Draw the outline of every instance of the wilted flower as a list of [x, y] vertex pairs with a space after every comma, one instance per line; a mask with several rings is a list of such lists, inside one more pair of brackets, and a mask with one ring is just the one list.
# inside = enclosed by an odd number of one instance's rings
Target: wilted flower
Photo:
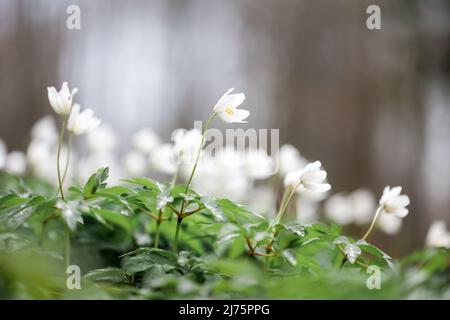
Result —
[[292, 187], [296, 188], [296, 191], [300, 193], [305, 190], [321, 193], [321, 192], [325, 192], [331, 189], [331, 186], [327, 183], [323, 183], [326, 179], [327, 175], [325, 171], [321, 169], [321, 165], [320, 161], [316, 161], [313, 163], [308, 164], [305, 168], [301, 170], [297, 170], [289, 173], [285, 176], [284, 183], [285, 187]]
[[406, 209], [410, 202], [408, 195], [401, 195], [402, 187], [398, 186], [391, 189], [389, 186], [386, 186], [383, 191], [383, 193], [379, 203], [382, 208], [383, 212], [388, 214], [392, 214], [400, 218], [404, 218], [408, 213], [408, 209]]
[[15, 175], [21, 175], [25, 174], [27, 168], [27, 164], [26, 157], [24, 153], [20, 151], [13, 151], [6, 156], [5, 169], [8, 172]]
[[154, 148], [160, 144], [160, 140], [158, 136], [154, 131], [149, 128], [143, 128], [134, 134], [131, 139], [132, 141], [133, 146], [138, 150], [144, 153], [150, 153]]
[[140, 176], [146, 173], [147, 167], [148, 169], [148, 164], [147, 157], [143, 154], [137, 151], [132, 151], [127, 154], [126, 155], [124, 159], [124, 166], [127, 173], [132, 176]]
[[216, 104], [214, 108], [214, 112], [226, 123], [244, 123], [247, 121], [242, 121], [249, 116], [250, 112], [247, 110], [237, 109], [239, 105], [241, 105], [245, 99], [245, 93], [229, 94], [235, 89], [231, 88], [222, 96]]
[[79, 203], [76, 201], [67, 202], [59, 200], [56, 205], [57, 208], [61, 210], [61, 214], [69, 229], [74, 230], [76, 229], [77, 222], [83, 224], [83, 220], [81, 214], [81, 209]]
[[308, 163], [306, 159], [302, 157], [299, 151], [293, 146], [289, 144], [284, 144], [286, 145], [282, 145], [279, 151], [279, 171], [281, 176], [284, 176], [290, 172], [304, 168]]
[[150, 164], [152, 168], [159, 172], [167, 174], [174, 174], [177, 169], [177, 165], [173, 148], [172, 144], [164, 144], [156, 147], [151, 154], [150, 159]]
[[450, 248], [450, 233], [446, 228], [446, 226], [445, 221], [437, 221], [433, 222], [428, 231], [425, 242], [427, 247], [434, 247], [439, 248], [441, 247], [446, 248]]
[[117, 141], [116, 134], [115, 136], [113, 129], [109, 125], [103, 124], [95, 130], [91, 132], [87, 135], [87, 143], [90, 150], [94, 152], [101, 151], [109, 151], [115, 148]]
[[48, 95], [49, 101], [52, 107], [57, 114], [63, 115], [67, 115], [71, 112], [73, 96], [78, 92], [78, 88], [73, 88], [71, 93], [69, 90], [67, 82], [63, 82], [61, 89], [58, 93], [55, 87], [48, 87]]
[[68, 130], [74, 134], [79, 135], [91, 132], [97, 128], [102, 121], [95, 117], [92, 109], [87, 109], [81, 112], [80, 111], [80, 105], [74, 103], [73, 109], [70, 114], [67, 126]]
[[6, 163], [7, 149], [5, 144], [1, 138], [0, 140], [0, 169], [1, 171], [4, 167]]

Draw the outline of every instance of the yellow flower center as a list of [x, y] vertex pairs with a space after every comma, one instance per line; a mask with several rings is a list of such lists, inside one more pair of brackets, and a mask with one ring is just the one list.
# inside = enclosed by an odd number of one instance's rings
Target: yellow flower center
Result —
[[230, 105], [231, 106], [227, 106], [225, 109], [225, 113], [226, 113], [230, 116], [232, 116], [234, 114], [234, 110], [232, 106]]

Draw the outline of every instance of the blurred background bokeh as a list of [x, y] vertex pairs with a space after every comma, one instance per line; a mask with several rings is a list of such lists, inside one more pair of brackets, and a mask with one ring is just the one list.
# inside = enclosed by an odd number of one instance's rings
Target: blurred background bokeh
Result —
[[[218, 97], [231, 87], [246, 93], [245, 108], [252, 112], [247, 128], [280, 128], [280, 144], [290, 143], [299, 149], [302, 155], [311, 160], [320, 159], [326, 169], [334, 192], [351, 191], [361, 187], [370, 188], [378, 198], [384, 185], [401, 185], [411, 199], [410, 212], [399, 235], [391, 236], [377, 233], [373, 241], [384, 244], [394, 256], [423, 245], [426, 232], [431, 222], [438, 219], [450, 222], [450, 2], [446, 0], [351, 1], [347, 0], [235, 0], [207, 1], [201, 0], [103, 1], [0, 0], [0, 138], [5, 141], [9, 150], [26, 150], [32, 125], [44, 115], [54, 114], [48, 103], [47, 86], [60, 87], [63, 80], [80, 89], [76, 99], [82, 106], [92, 108], [104, 122], [112, 126], [119, 137], [118, 151], [126, 150], [133, 132], [143, 127], [150, 127], [166, 142], [175, 127], [191, 128], [194, 120], [206, 119]], [[73, 3], [81, 7], [81, 30], [66, 29], [67, 7]], [[381, 7], [381, 30], [368, 30], [366, 9], [372, 3]], [[224, 128], [218, 121], [213, 126]]]

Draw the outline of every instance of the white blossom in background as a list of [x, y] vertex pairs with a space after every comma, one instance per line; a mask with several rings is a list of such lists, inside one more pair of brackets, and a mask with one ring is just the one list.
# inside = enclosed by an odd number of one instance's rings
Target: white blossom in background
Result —
[[135, 177], [142, 176], [146, 174], [148, 170], [148, 160], [146, 155], [140, 152], [132, 150], [126, 154], [123, 160], [125, 170], [127, 174], [127, 175]]
[[78, 201], [71, 201], [67, 202], [59, 200], [56, 205], [57, 208], [61, 210], [61, 215], [69, 228], [72, 230], [76, 230], [77, 223], [79, 223], [83, 224], [83, 220], [81, 214], [81, 208]]
[[307, 198], [304, 195], [297, 197], [297, 201], [296, 205], [297, 211], [297, 220], [303, 224], [307, 224], [318, 223], [319, 221], [318, 213], [319, 203], [316, 199]]
[[221, 97], [214, 107], [214, 111], [224, 122], [229, 123], [245, 123], [245, 119], [249, 116], [250, 112], [248, 110], [238, 109], [245, 99], [245, 93], [230, 94], [235, 89], [231, 88]]
[[31, 141], [27, 148], [26, 154], [29, 167], [31, 171], [34, 176], [38, 177], [50, 182], [56, 182], [56, 171], [53, 167], [48, 165], [50, 163], [56, 159], [56, 155], [54, 155], [53, 148], [50, 144], [42, 140], [37, 139]]
[[176, 172], [177, 168], [177, 163], [174, 152], [172, 144], [163, 144], [156, 147], [151, 154], [149, 160], [151, 168], [158, 172], [166, 174], [172, 175]]
[[172, 136], [172, 139], [174, 143], [173, 151], [177, 159], [178, 163], [187, 165], [189, 166], [188, 171], [191, 171], [190, 165], [192, 165], [195, 160], [198, 151], [201, 146], [202, 134], [198, 129], [194, 128], [189, 130], [181, 129], [177, 129]]
[[67, 129], [71, 132], [76, 135], [80, 135], [92, 132], [94, 130], [101, 124], [101, 120], [95, 117], [92, 109], [87, 109], [81, 112], [80, 110], [81, 108], [79, 104], [74, 104], [68, 120]]
[[55, 119], [51, 116], [44, 116], [34, 123], [31, 130], [31, 141], [38, 141], [43, 142], [49, 145], [56, 145], [58, 137], [58, 132], [56, 126]]
[[6, 156], [5, 166], [5, 170], [9, 173], [11, 174], [20, 176], [25, 174], [27, 169], [27, 162], [26, 157], [24, 153], [20, 151], [13, 151]]
[[402, 219], [394, 215], [389, 214], [382, 212], [381, 212], [376, 223], [378, 228], [385, 233], [389, 235], [394, 235], [398, 233], [401, 229], [402, 225]]
[[272, 174], [273, 165], [273, 161], [271, 157], [267, 153], [267, 151], [260, 149], [251, 149], [244, 152], [244, 168], [248, 176], [253, 179], [265, 179]]
[[160, 140], [158, 136], [152, 129], [148, 128], [142, 128], [134, 134], [131, 138], [132, 143], [133, 147], [141, 152], [148, 154], [156, 147], [160, 144]]
[[125, 177], [122, 167], [117, 158], [115, 153], [108, 151], [103, 152], [93, 152], [89, 153], [86, 157], [82, 158], [78, 161], [77, 170], [77, 174], [76, 176], [80, 183], [85, 183], [90, 176], [96, 172], [98, 168], [105, 167], [109, 167], [109, 173], [108, 184], [119, 184], [122, 182], [120, 180]]
[[117, 138], [113, 130], [110, 126], [106, 124], [101, 124], [98, 128], [91, 132], [87, 134], [86, 138], [88, 147], [91, 152], [106, 151], [111, 151], [116, 147], [117, 143]]
[[283, 177], [290, 172], [297, 170], [303, 169], [308, 163], [308, 162], [305, 158], [301, 156], [300, 152], [293, 146], [289, 144], [285, 144], [280, 147], [279, 154], [279, 174]]
[[401, 195], [402, 187], [398, 186], [391, 189], [390, 186], [386, 186], [383, 191], [383, 193], [379, 203], [384, 213], [395, 215], [396, 217], [403, 218], [408, 215], [408, 209], [406, 209], [410, 202], [408, 195]]
[[1, 170], [5, 167], [7, 154], [7, 149], [6, 144], [2, 141], [4, 140], [0, 139], [0, 170]]
[[294, 171], [287, 174], [284, 179], [284, 187], [289, 188], [295, 187], [297, 193], [301, 193], [306, 190], [316, 193], [321, 193], [329, 191], [331, 187], [326, 181], [327, 173], [321, 169], [321, 165], [320, 161], [316, 161], [307, 165], [306, 165], [304, 169]]
[[354, 191], [349, 195], [352, 203], [352, 209], [354, 217], [354, 223], [358, 225], [364, 225], [369, 223], [376, 208], [376, 200], [374, 194], [369, 190], [361, 188]]
[[353, 210], [351, 202], [347, 196], [340, 193], [338, 193], [333, 195], [325, 202], [324, 209], [325, 214], [327, 218], [334, 222], [344, 225], [348, 225], [354, 222], [354, 216], [352, 210]]
[[224, 149], [218, 151], [214, 157], [209, 156], [202, 159], [198, 167], [196, 176], [194, 177], [192, 185], [198, 192], [204, 195], [213, 195], [217, 197], [227, 197], [234, 201], [241, 202], [246, 200], [250, 186], [250, 180], [245, 171], [243, 164], [243, 159], [241, 154], [233, 149]]
[[272, 215], [275, 208], [276, 200], [273, 188], [267, 185], [255, 186], [251, 191], [251, 197], [249, 201], [249, 207], [253, 209], [257, 213], [262, 214], [267, 216]]
[[450, 248], [450, 232], [447, 230], [445, 221], [434, 221], [431, 225], [426, 236], [425, 245], [430, 248]]
[[48, 97], [50, 104], [56, 113], [60, 115], [67, 115], [70, 113], [72, 106], [73, 96], [78, 92], [78, 88], [73, 88], [72, 91], [69, 90], [67, 82], [63, 82], [62, 86], [60, 91], [58, 92], [55, 87], [48, 87]]
[[370, 222], [374, 212], [376, 203], [374, 196], [369, 190], [363, 189], [357, 189], [349, 194], [337, 193], [330, 197], [325, 203], [324, 208], [325, 215], [332, 221], [344, 225], [346, 225], [354, 223], [360, 225], [364, 225]]

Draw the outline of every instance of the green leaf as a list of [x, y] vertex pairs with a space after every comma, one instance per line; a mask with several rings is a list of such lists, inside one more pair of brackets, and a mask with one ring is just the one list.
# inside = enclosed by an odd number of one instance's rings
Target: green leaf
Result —
[[135, 184], [140, 186], [145, 187], [152, 190], [158, 190], [159, 192], [159, 188], [157, 184], [154, 180], [147, 178], [135, 178], [133, 179], [125, 179], [121, 181], [123, 181], [131, 184]]
[[106, 186], [106, 180], [108, 179], [109, 173], [109, 168], [107, 167], [103, 167], [105, 168], [101, 168], [94, 174], [89, 178], [83, 189], [83, 194], [85, 199], [89, 199], [91, 197], [99, 190], [104, 189]]
[[123, 228], [124, 229], [130, 233], [133, 231], [133, 226], [129, 217], [118, 212], [110, 210], [94, 208], [91, 208], [91, 211], [94, 217], [100, 222], [104, 224], [108, 225], [108, 223], [111, 223]]
[[120, 283], [125, 283], [127, 282], [127, 278], [125, 272], [119, 268], [109, 267], [108, 268], [98, 269], [90, 271], [83, 277], [84, 279], [93, 281], [98, 282]]
[[175, 255], [171, 252], [165, 250], [153, 248], [141, 248], [123, 256], [122, 265], [123, 268], [126, 272], [131, 274], [147, 270], [156, 265], [167, 266], [165, 267], [175, 268], [177, 265], [177, 259]]

